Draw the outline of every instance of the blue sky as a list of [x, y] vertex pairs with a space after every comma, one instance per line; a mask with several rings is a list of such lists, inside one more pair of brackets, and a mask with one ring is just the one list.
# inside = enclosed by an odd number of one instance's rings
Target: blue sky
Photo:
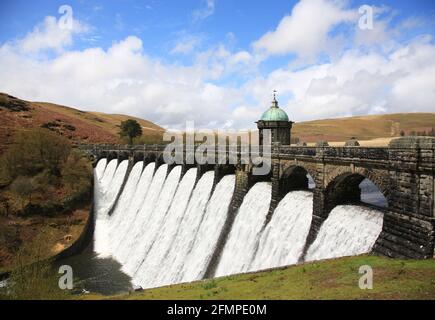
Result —
[[[141, 1], [2, 1], [0, 7], [0, 90], [31, 100], [42, 100], [71, 105], [82, 109], [131, 114], [149, 119], [167, 127], [182, 127], [185, 120], [195, 120], [199, 127], [251, 128], [254, 122], [269, 105], [272, 90], [277, 89], [281, 107], [296, 121], [363, 114], [423, 111], [434, 112], [435, 90], [435, 54], [433, 37], [435, 32], [435, 3], [431, 1], [352, 1], [338, 0], [266, 1], [194, 0], [172, 1], [159, 0]], [[63, 15], [58, 12], [60, 5], [67, 5], [72, 9], [74, 25], [70, 30], [59, 29], [59, 20]], [[359, 27], [360, 7], [367, 4], [373, 11], [373, 28], [365, 31]], [[410, 98], [416, 92], [421, 93], [414, 101]]]

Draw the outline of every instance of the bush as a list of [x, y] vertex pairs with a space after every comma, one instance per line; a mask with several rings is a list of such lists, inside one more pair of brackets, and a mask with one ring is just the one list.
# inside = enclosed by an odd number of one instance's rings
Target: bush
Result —
[[21, 175], [28, 176], [32, 176], [39, 173], [44, 170], [48, 170], [53, 175], [60, 176], [60, 166], [67, 158], [71, 149], [70, 143], [67, 139], [45, 129], [40, 128], [36, 128], [31, 130], [18, 132], [15, 137], [14, 143], [4, 154], [1, 162], [3, 169], [3, 176], [12, 181], [17, 177]]
[[87, 159], [84, 158], [77, 150], [73, 150], [69, 155], [66, 161], [62, 167], [61, 173], [66, 188], [69, 193], [75, 193], [82, 192], [85, 190], [90, 189], [91, 185], [92, 167]]
[[28, 177], [24, 176], [18, 176], [13, 182], [10, 187], [10, 189], [21, 201], [21, 206], [23, 209], [26, 201], [31, 202], [32, 194], [35, 190], [35, 186], [32, 179]]
[[82, 204], [90, 193], [92, 177], [92, 168], [89, 160], [77, 150], [72, 149], [68, 140], [45, 129], [38, 128], [17, 133], [13, 145], [0, 157], [1, 181], [5, 187], [1, 193], [7, 196], [11, 211], [20, 214], [50, 214], [72, 210], [78, 205]]

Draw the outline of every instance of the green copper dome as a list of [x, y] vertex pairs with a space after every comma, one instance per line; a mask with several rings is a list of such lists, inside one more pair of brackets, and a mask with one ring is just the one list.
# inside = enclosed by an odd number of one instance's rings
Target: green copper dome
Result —
[[287, 116], [286, 112], [278, 107], [278, 103], [276, 99], [274, 98], [272, 105], [267, 111], [263, 113], [260, 120], [263, 121], [289, 121], [288, 114]]

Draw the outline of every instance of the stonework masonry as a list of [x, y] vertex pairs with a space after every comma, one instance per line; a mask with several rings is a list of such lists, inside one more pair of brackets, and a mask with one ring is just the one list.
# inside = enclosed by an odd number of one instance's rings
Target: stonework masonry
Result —
[[[245, 195], [253, 184], [259, 181], [270, 181], [272, 185], [272, 197], [267, 222], [271, 218], [277, 205], [287, 192], [294, 190], [307, 189], [308, 185], [306, 175], [309, 174], [315, 182], [313, 193], [313, 213], [311, 226], [305, 249], [314, 241], [321, 226], [335, 206], [345, 203], [359, 203], [360, 197], [359, 183], [366, 178], [374, 183], [387, 200], [388, 208], [384, 209], [383, 229], [374, 246], [373, 252], [390, 257], [424, 259], [434, 257], [435, 221], [435, 209], [434, 205], [435, 193], [434, 181], [435, 171], [435, 137], [404, 137], [392, 141], [387, 148], [369, 148], [356, 146], [332, 147], [322, 143], [315, 147], [273, 145], [271, 154], [263, 155], [271, 157], [271, 172], [264, 176], [256, 176], [252, 174], [253, 165], [238, 163], [233, 165], [227, 164], [212, 165], [183, 164], [183, 173], [192, 166], [197, 166], [200, 173], [210, 170], [215, 170], [215, 186], [225, 174], [236, 174], [235, 189], [228, 213], [226, 225], [219, 238], [217, 254], [213, 257], [207, 272], [207, 276], [212, 276], [232, 224]], [[81, 145], [80, 148], [96, 161], [101, 158], [135, 161], [156, 162], [158, 166], [163, 163], [164, 146], [86, 145]], [[236, 158], [241, 158], [239, 153]]]

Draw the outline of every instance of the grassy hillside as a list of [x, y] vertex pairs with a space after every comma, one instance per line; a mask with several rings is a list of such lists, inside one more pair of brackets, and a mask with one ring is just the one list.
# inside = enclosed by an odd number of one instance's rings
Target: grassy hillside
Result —
[[399, 137], [402, 129], [407, 136], [413, 131], [429, 131], [435, 127], [435, 113], [399, 113], [397, 114], [374, 115], [350, 117], [344, 118], [319, 120], [296, 123], [293, 126], [292, 135], [306, 142], [315, 142], [320, 140], [335, 141], [345, 141], [352, 137], [356, 137], [359, 140], [370, 140], [380, 138]]
[[48, 103], [25, 101], [0, 92], [0, 122], [2, 125], [0, 128], [0, 153], [12, 142], [12, 138], [15, 132], [21, 129], [28, 129], [42, 126], [61, 134], [74, 142], [87, 143], [119, 143], [119, 125], [121, 121], [130, 118], [136, 119], [142, 126], [144, 136], [151, 141], [158, 141], [164, 130], [160, 127], [152, 122], [124, 115], [115, 115], [93, 112], [87, 112], [69, 107]]
[[[169, 286], [147, 290], [135, 293], [112, 297], [116, 299], [435, 299], [435, 260], [395, 260], [382, 257], [362, 255], [322, 261], [260, 272], [224, 277], [216, 279]], [[373, 269], [373, 290], [361, 290], [357, 284], [361, 275], [358, 271], [361, 265], [370, 265]], [[82, 298], [93, 299], [103, 298], [101, 296], [89, 295]]]

